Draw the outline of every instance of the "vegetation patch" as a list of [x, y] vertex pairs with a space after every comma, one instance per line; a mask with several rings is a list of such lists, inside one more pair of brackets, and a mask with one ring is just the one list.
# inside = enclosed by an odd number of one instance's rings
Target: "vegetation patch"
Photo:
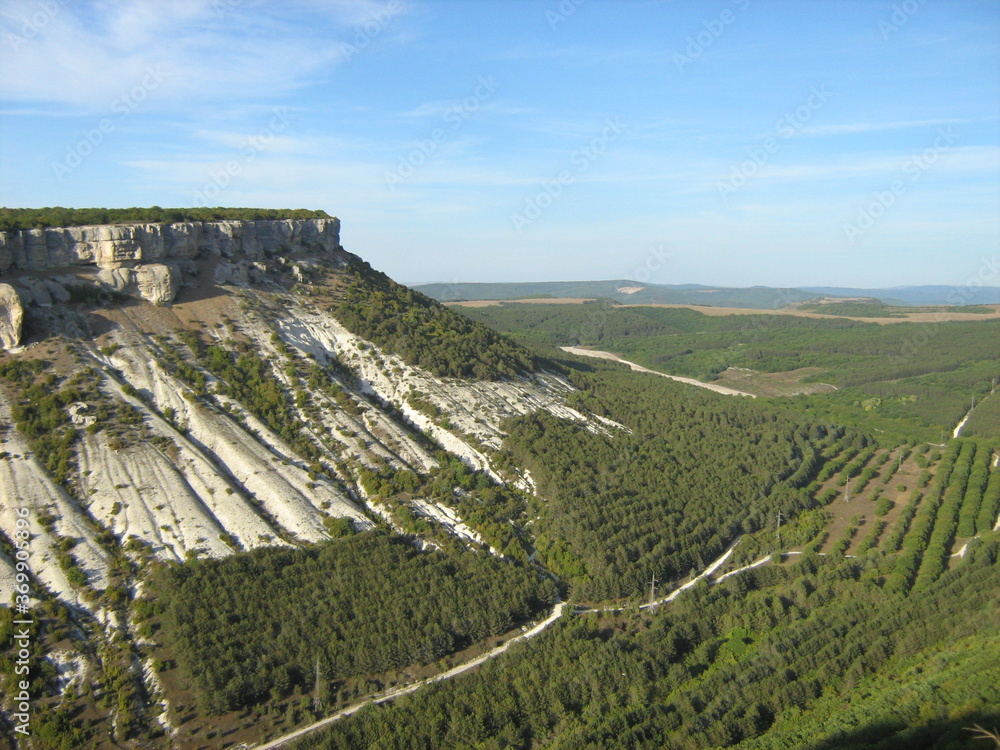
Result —
[[534, 370], [534, 358], [527, 350], [483, 324], [476, 323], [418, 292], [398, 284], [361, 261], [354, 261], [343, 273], [346, 283], [337, 302], [330, 310], [348, 330], [399, 356], [410, 365], [421, 367], [437, 376], [486, 380], [500, 380], [530, 373]]
[[505, 631], [551, 604], [556, 595], [554, 584], [531, 567], [503, 561], [490, 555], [468, 552], [419, 552], [408, 539], [379, 532], [365, 532], [306, 550], [268, 548], [219, 560], [169, 565], [153, 572], [148, 589], [156, 592], [155, 610], [161, 612], [159, 638], [186, 678], [196, 686], [203, 709], [213, 712], [248, 706], [314, 687], [317, 659], [324, 677], [320, 688], [325, 703], [348, 677], [431, 662], [472, 642]]

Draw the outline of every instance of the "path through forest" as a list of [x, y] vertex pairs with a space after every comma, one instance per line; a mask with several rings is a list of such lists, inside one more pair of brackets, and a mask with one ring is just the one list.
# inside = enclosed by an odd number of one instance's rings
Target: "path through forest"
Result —
[[[504, 653], [512, 645], [535, 637], [553, 625], [563, 613], [566, 603], [558, 602], [548, 616], [526, 632], [475, 658], [437, 675], [380, 692], [320, 720], [274, 740], [254, 748], [254, 750], [274, 750], [357, 712], [366, 705], [384, 703], [414, 692], [427, 685], [457, 677]], [[695, 585], [698, 581], [711, 575], [726, 562], [733, 552], [739, 540], [738, 538], [729, 549], [692, 580], [676, 589], [666, 596], [653, 602], [641, 605], [639, 609], [646, 609], [673, 601], [679, 594]], [[595, 611], [620, 611], [610, 608], [574, 610], [578, 614]]]
[[414, 692], [420, 688], [430, 684], [459, 676], [504, 653], [511, 645], [537, 636], [557, 621], [562, 614], [566, 602], [558, 602], [548, 616], [528, 631], [473, 659], [437, 675], [380, 692], [316, 722], [263, 745], [256, 747], [255, 750], [274, 750], [341, 719], [351, 716], [366, 705], [383, 703]]
[[704, 382], [690, 378], [670, 375], [646, 368], [636, 363], [624, 359], [612, 353], [598, 350], [586, 349], [578, 347], [560, 347], [563, 351], [580, 356], [606, 359], [623, 363], [627, 365], [634, 371], [649, 373], [687, 384], [693, 385], [726, 395], [756, 397], [756, 395], [717, 384]]

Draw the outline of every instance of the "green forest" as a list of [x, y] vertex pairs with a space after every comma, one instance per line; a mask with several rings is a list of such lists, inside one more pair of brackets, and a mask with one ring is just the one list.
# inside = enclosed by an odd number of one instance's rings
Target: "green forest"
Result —
[[202, 709], [215, 712], [250, 706], [314, 686], [317, 659], [326, 703], [348, 678], [427, 663], [526, 620], [555, 600], [556, 586], [534, 568], [467, 551], [420, 552], [410, 540], [383, 532], [361, 532], [312, 549], [267, 548], [220, 560], [162, 566], [151, 575], [149, 587], [156, 595], [141, 607], [148, 613], [163, 644], [160, 663], [173, 661], [197, 689]]
[[478, 308], [458, 308], [465, 316], [493, 327], [526, 344], [547, 347], [583, 345], [614, 352], [627, 359], [665, 373], [712, 381], [729, 368], [744, 368], [770, 374], [814, 367], [819, 371], [804, 377], [804, 383], [827, 383], [837, 387], [835, 391], [783, 400], [781, 406], [809, 413], [819, 419], [886, 434], [899, 441], [912, 437], [940, 441], [944, 430], [949, 433], [967, 411], [973, 395], [981, 399], [991, 393], [1000, 374], [1000, 321], [877, 324], [845, 320], [769, 315], [710, 316], [690, 309], [629, 308], [603, 302], [578, 305], [512, 304]]
[[[573, 584], [575, 596], [596, 600], [637, 596], [654, 576], [666, 582], [680, 580], [716, 557], [741, 534], [759, 530], [778, 510], [789, 516], [812, 506], [814, 501], [804, 489], [821, 466], [816, 453], [829, 441], [845, 436], [842, 429], [804, 423], [744, 399], [727, 399], [663, 379], [637, 376], [614, 365], [598, 362], [590, 372], [574, 372], [570, 381], [580, 389], [575, 405], [621, 422], [628, 429], [601, 436], [542, 412], [511, 420], [504, 445], [511, 463], [529, 469], [544, 500], [535, 504], [539, 519], [534, 528], [540, 558], [558, 575]], [[862, 448], [867, 440], [860, 434], [853, 438]]]
[[969, 727], [1000, 724], [1000, 597], [1000, 540], [994, 533], [930, 588], [906, 593], [887, 592], [882, 582], [892, 572], [893, 560], [874, 554], [858, 560], [807, 557], [793, 564], [760, 568], [713, 586], [702, 583], [663, 612], [639, 616], [565, 615], [559, 627], [457, 683], [437, 686], [387, 706], [374, 707], [297, 744], [297, 748], [414, 748], [473, 747], [496, 748], [706, 748], [725, 747], [809, 749], [844, 748], [973, 748], [990, 746], [975, 742]]
[[340, 275], [344, 287], [331, 311], [345, 327], [382, 348], [397, 354], [409, 364], [421, 367], [440, 377], [466, 378], [480, 380], [499, 380], [534, 371], [534, 358], [530, 352], [485, 325], [471, 321], [423, 294], [396, 283], [364, 262], [359, 260], [351, 263]]
[[122, 223], [163, 223], [213, 221], [237, 221], [333, 218], [323, 210], [291, 209], [231, 208], [226, 207], [204, 208], [189, 207], [185, 208], [138, 207], [126, 208], [64, 208], [59, 206], [40, 208], [0, 208], [0, 231]]

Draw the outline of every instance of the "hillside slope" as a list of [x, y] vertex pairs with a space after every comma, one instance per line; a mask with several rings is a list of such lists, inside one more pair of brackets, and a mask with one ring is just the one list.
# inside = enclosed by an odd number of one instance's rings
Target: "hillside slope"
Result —
[[[2, 280], [23, 312], [23, 328], [0, 358], [0, 669], [3, 676], [2, 733], [19, 749], [13, 686], [26, 628], [32, 750], [123, 747], [194, 748], [251, 746], [279, 738], [346, 708], [353, 717], [304, 738], [304, 746], [341, 747], [707, 747], [759, 741], [763, 747], [836, 741], [832, 715], [847, 701], [857, 722], [889, 722], [880, 739], [916, 731], [942, 745], [977, 748], [963, 727], [993, 720], [994, 661], [962, 657], [962, 643], [996, 654], [995, 612], [1000, 473], [996, 441], [961, 439], [939, 446], [851, 429], [758, 399], [735, 399], [600, 360], [573, 358], [543, 346], [537, 352], [386, 277], [341, 247], [335, 218], [244, 219], [39, 229], [4, 234]], [[898, 695], [898, 716], [883, 702], [866, 714], [857, 703], [862, 690]], [[856, 325], [837, 323], [838, 344], [858, 343]], [[688, 312], [670, 320], [697, 335], [701, 316]], [[937, 674], [962, 689], [933, 692]], [[388, 707], [353, 712], [373, 695]], [[621, 322], [659, 325], [657, 313]], [[471, 674], [484, 653], [498, 657]], [[767, 685], [764, 697], [743, 686]]]
[[[107, 648], [123, 659], [143, 641], [132, 618], [147, 574], [165, 563], [214, 559], [266, 547], [306, 548], [377, 527], [389, 528], [427, 549], [487, 549], [513, 564], [533, 551], [515, 507], [526, 482], [515, 470], [493, 466], [506, 419], [542, 410], [603, 435], [622, 427], [566, 404], [574, 389], [561, 374], [537, 369], [532, 355], [502, 337], [427, 299], [421, 302], [338, 246], [335, 219], [308, 220], [240, 225], [131, 229], [127, 241], [110, 229], [48, 230], [30, 240], [6, 233], [7, 247], [14, 247], [5, 278], [18, 292], [26, 308], [22, 344], [0, 357], [0, 528], [3, 532], [0, 579], [17, 584], [15, 562], [19, 513], [28, 517], [32, 604], [62, 612], [91, 636], [56, 647], [34, 666], [42, 676], [55, 659], [73, 663], [80, 676], [106, 683], [109, 661], [94, 655]], [[159, 721], [142, 706], [159, 689], [155, 675], [134, 660], [118, 685], [105, 687], [123, 702], [110, 714], [84, 701], [84, 711], [105, 714], [120, 738]], [[179, 264], [183, 283], [161, 304], [153, 304], [134, 290], [110, 291], [104, 280], [150, 259]], [[39, 241], [63, 248], [57, 268], [39, 248]], [[510, 505], [502, 518], [483, 501], [483, 492]], [[377, 323], [385, 312], [398, 324], [392, 337]], [[73, 292], [60, 304], [37, 289]]]

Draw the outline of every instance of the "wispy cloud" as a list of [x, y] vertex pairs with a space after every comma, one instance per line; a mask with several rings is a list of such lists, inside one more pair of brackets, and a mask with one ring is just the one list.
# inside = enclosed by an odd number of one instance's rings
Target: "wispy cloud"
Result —
[[934, 119], [882, 122], [872, 122], [837, 124], [818, 126], [808, 126], [801, 128], [800, 133], [804, 135], [820, 136], [863, 133], [877, 131], [967, 123], [967, 119], [945, 118]]
[[[366, 24], [382, 19], [379, 34], [391, 35], [393, 18], [408, 6], [404, 0], [393, 0], [394, 15], [387, 10], [389, 3], [371, 0], [291, 1], [278, 7], [260, 2], [227, 3], [216, 0], [177, 0], [167, 3], [151, 0], [137, 0], [127, 3], [51, 3], [56, 10], [37, 24], [39, 3], [20, 0], [5, 3], [0, 19], [0, 40], [6, 47], [0, 74], [0, 96], [10, 101], [56, 104], [81, 113], [107, 111], [119, 98], [128, 96], [154, 70], [163, 76], [163, 84], [145, 106], [156, 108], [184, 100], [193, 104], [255, 98], [266, 92], [271, 98], [294, 91], [348, 59], [339, 40], [349, 43], [357, 33], [365, 33]], [[286, 13], [290, 4], [306, 11], [306, 15]], [[293, 16], [299, 20], [298, 26], [287, 20]]]
[[[424, 103], [410, 110], [399, 113], [395, 117], [399, 119], [419, 119], [428, 118], [439, 119], [450, 113], [458, 111], [469, 111], [470, 107], [465, 106], [462, 99], [457, 100], [442, 100]], [[474, 105], [474, 111], [478, 113], [487, 112], [494, 114], [516, 116], [532, 114], [534, 110], [530, 108], [506, 105], [499, 102], [479, 102]]]

